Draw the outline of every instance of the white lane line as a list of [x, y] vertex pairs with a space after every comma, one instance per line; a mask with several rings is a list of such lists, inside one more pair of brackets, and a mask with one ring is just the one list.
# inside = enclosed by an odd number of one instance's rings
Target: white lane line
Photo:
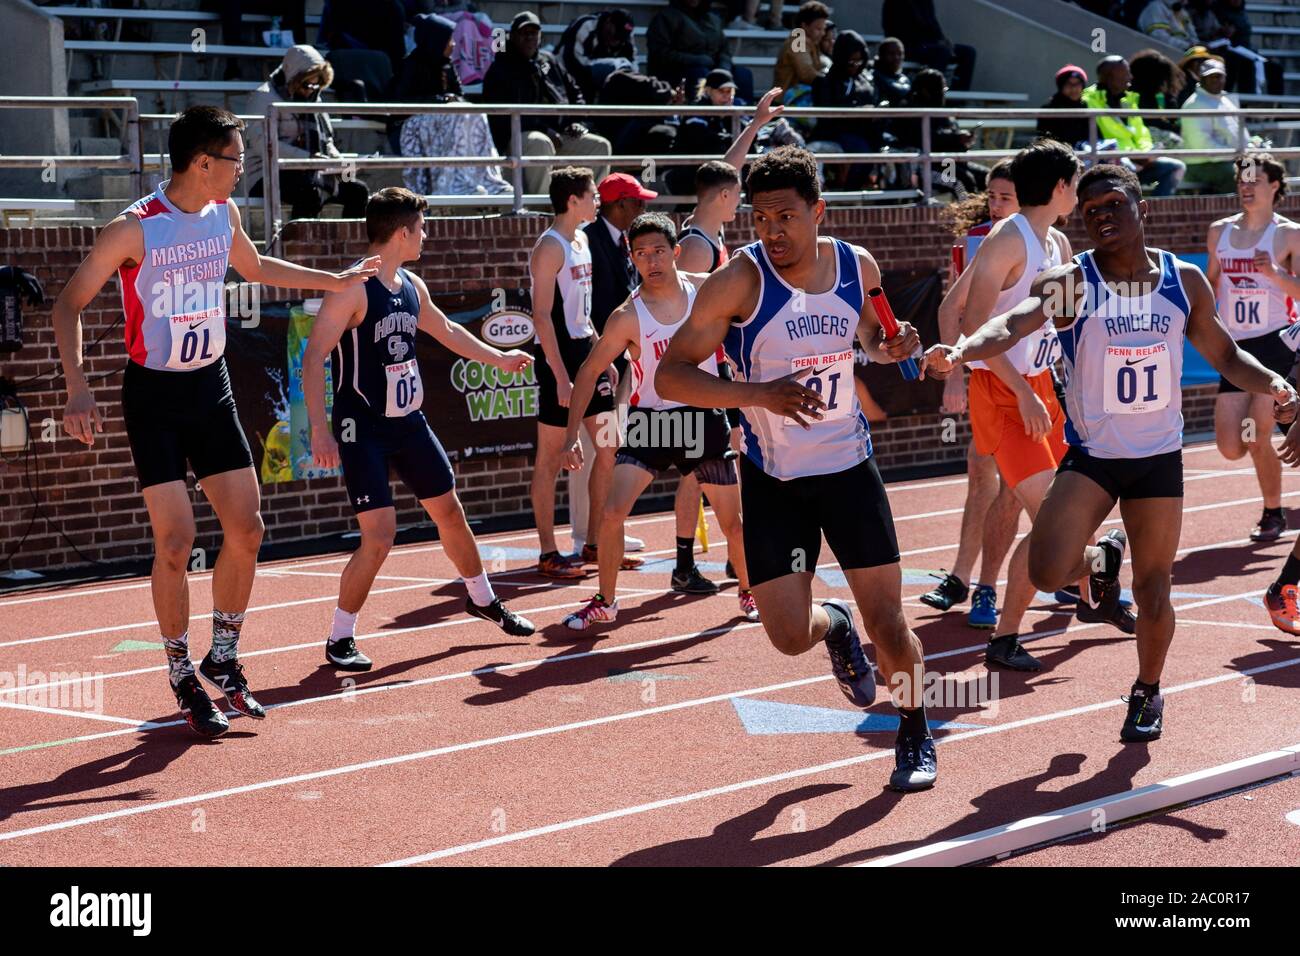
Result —
[[960, 837], [937, 842], [856, 865], [866, 867], [912, 866], [959, 866], [987, 859], [1000, 858], [1034, 845], [1089, 832], [1100, 815], [1106, 826], [1215, 794], [1293, 772], [1300, 766], [1300, 743], [1082, 803], [1063, 809], [1029, 817]]
[[78, 711], [7, 701], [0, 701], [0, 708], [15, 709], [63, 716], [67, 716], [129, 725], [131, 729], [127, 733], [156, 726], [149, 722], [101, 714], [90, 711]]

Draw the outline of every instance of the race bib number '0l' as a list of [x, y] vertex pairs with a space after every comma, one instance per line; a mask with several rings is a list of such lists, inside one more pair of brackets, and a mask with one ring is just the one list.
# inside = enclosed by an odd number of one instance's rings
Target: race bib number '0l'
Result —
[[420, 408], [422, 404], [422, 386], [416, 358], [405, 362], [385, 366], [387, 381], [386, 417], [402, 417]]
[[[851, 348], [839, 352], [813, 356], [804, 356], [791, 359], [791, 372], [809, 371], [795, 380], [819, 394], [826, 407], [822, 408], [823, 421], [831, 421], [848, 416], [854, 401], [854, 353]], [[798, 424], [793, 419], [787, 418], [783, 421], [787, 425]]]
[[1169, 405], [1172, 393], [1169, 343], [1161, 342], [1147, 346], [1107, 346], [1104, 371], [1106, 383], [1104, 410], [1107, 414], [1140, 414], [1163, 410]]
[[210, 364], [222, 355], [225, 342], [224, 310], [218, 307], [198, 312], [172, 316], [169, 325], [171, 337], [171, 348], [166, 368], [181, 370], [193, 369]]
[[1268, 290], [1264, 288], [1232, 286], [1229, 289], [1228, 302], [1230, 310], [1229, 319], [1232, 328], [1246, 330], [1263, 327], [1268, 303]]

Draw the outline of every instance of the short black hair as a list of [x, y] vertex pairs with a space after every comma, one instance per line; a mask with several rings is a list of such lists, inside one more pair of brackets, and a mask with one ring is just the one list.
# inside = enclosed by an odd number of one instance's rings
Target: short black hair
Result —
[[1080, 197], [1095, 183], [1108, 180], [1112, 180], [1118, 182], [1122, 189], [1138, 200], [1142, 200], [1142, 187], [1137, 175], [1126, 167], [1121, 165], [1105, 163], [1092, 166], [1083, 172], [1077, 187]]
[[712, 191], [729, 185], [739, 186], [741, 182], [740, 172], [729, 163], [719, 160], [712, 160], [700, 166], [696, 171], [694, 179], [696, 196], [701, 197]]
[[594, 186], [594, 171], [590, 168], [571, 165], [553, 169], [549, 189], [549, 196], [555, 214], [559, 215], [567, 212], [570, 197], [581, 196], [590, 188]]
[[[1243, 181], [1248, 170], [1263, 171], [1268, 180], [1279, 184], [1279, 188], [1272, 199], [1275, 205], [1286, 193], [1287, 187], [1285, 166], [1269, 152], [1246, 152], [1233, 159], [1237, 182]], [[1248, 183], [1255, 180], [1247, 179]]]
[[877, 47], [877, 54], [886, 47], [892, 48], [896, 47], [901, 51], [905, 53], [905, 45], [902, 40], [896, 37], [890, 36], [881, 40]]
[[751, 204], [758, 193], [793, 188], [810, 206], [820, 198], [820, 188], [815, 157], [807, 150], [796, 146], [786, 145], [762, 154], [750, 167], [746, 182], [747, 191]]
[[986, 178], [986, 184], [995, 179], [1001, 179], [1010, 181], [1014, 184], [1014, 179], [1012, 175], [1011, 168], [1014, 157], [1005, 157], [997, 162], [990, 168]]
[[1068, 184], [1081, 169], [1081, 165], [1074, 151], [1070, 146], [1050, 138], [1040, 138], [1019, 152], [1011, 161], [1011, 178], [1015, 184], [1018, 200], [1021, 206], [1043, 206], [1050, 202], [1057, 183], [1062, 181]]
[[634, 244], [636, 239], [646, 234], [660, 234], [664, 236], [670, 247], [677, 245], [677, 230], [672, 220], [663, 213], [649, 212], [637, 216], [629, 227], [627, 233], [629, 248]]
[[425, 198], [403, 187], [386, 187], [370, 196], [366, 206], [366, 228], [368, 241], [375, 244], [385, 242], [400, 228], [411, 225], [422, 218], [428, 204]]
[[824, 18], [828, 19], [831, 14], [829, 7], [818, 0], [808, 0], [798, 8], [795, 19], [797, 25], [802, 26]]
[[171, 165], [174, 172], [184, 172], [198, 155], [215, 153], [224, 148], [232, 131], [242, 131], [246, 125], [235, 114], [223, 108], [209, 105], [190, 106], [174, 120], [170, 128], [168, 142]]

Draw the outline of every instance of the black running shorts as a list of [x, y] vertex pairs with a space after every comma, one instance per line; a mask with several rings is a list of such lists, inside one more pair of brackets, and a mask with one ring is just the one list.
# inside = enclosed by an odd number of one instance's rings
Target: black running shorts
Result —
[[[540, 344], [535, 344], [534, 349], [534, 364], [538, 389], [538, 421], [542, 424], [563, 428], [567, 427], [569, 409], [559, 404], [556, 391], [556, 380]], [[593, 348], [592, 338], [574, 340], [560, 339], [559, 344], [562, 360], [571, 382], [575, 379], [582, 364]], [[583, 419], [614, 410], [615, 399], [607, 369], [600, 374]]]
[[[1292, 352], [1282, 340], [1279, 333], [1275, 332], [1256, 337], [1238, 340], [1236, 343], [1239, 348], [1251, 355], [1268, 369], [1285, 378], [1289, 375], [1296, 360], [1296, 353]], [[1218, 393], [1242, 393], [1241, 389], [1221, 376], [1218, 389]]]
[[1108, 459], [1089, 455], [1086, 450], [1072, 445], [1058, 466], [1057, 473], [1074, 472], [1084, 475], [1096, 483], [1114, 500], [1126, 500], [1162, 497], [1184, 497], [1182, 449], [1145, 458]]
[[[644, 409], [633, 407], [628, 410], [625, 435], [616, 457], [616, 463], [634, 463], [657, 475], [674, 466], [683, 476], [696, 471], [698, 479], [709, 483], [735, 484], [735, 471], [728, 461], [736, 456], [729, 446], [729, 427], [723, 410], [682, 406], [663, 410]], [[711, 480], [728, 474], [729, 478], [724, 481]]]
[[197, 481], [211, 475], [253, 467], [253, 457], [238, 418], [224, 358], [207, 366], [190, 371], [152, 370], [131, 360], [125, 369], [121, 397], [125, 425], [138, 479], [142, 488], [187, 478], [187, 462]]
[[782, 480], [770, 476], [742, 454], [740, 460], [744, 547], [751, 585], [758, 585], [795, 572], [815, 572], [823, 535], [841, 569], [869, 568], [898, 562], [900, 557], [892, 515], [882, 480], [873, 457], [841, 472]]
[[[421, 412], [417, 411], [400, 418], [389, 418], [339, 405], [337, 401], [333, 410], [333, 432], [338, 443], [344, 479], [353, 509], [356, 513], [393, 506], [390, 478], [390, 466], [416, 498], [421, 501], [441, 496], [454, 488], [454, 477], [446, 453]], [[355, 422], [350, 441], [346, 441], [344, 430], [349, 419]]]

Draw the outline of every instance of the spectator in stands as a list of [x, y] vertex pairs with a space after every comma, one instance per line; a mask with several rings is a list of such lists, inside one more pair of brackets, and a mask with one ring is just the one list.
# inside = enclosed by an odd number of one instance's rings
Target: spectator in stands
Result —
[[954, 43], [945, 36], [936, 14], [934, 0], [884, 0], [882, 11], [882, 28], [886, 35], [900, 39], [914, 60], [945, 72], [952, 68], [952, 88], [965, 91], [970, 89], [976, 57], [976, 49], [967, 45]]
[[391, 62], [393, 74], [399, 75], [406, 52], [405, 40], [406, 12], [402, 0], [327, 0], [323, 10], [317, 42], [331, 51], [350, 49], [376, 50], [385, 53]]
[[898, 105], [907, 97], [911, 88], [911, 80], [903, 71], [903, 64], [905, 60], [905, 47], [901, 40], [894, 37], [886, 37], [878, 46], [872, 77], [872, 82], [876, 93], [878, 105]]
[[[1084, 89], [1083, 100], [1086, 107], [1093, 109], [1138, 109], [1138, 94], [1129, 90], [1131, 75], [1129, 64], [1123, 57], [1112, 55], [1103, 59], [1097, 66], [1097, 83]], [[1098, 116], [1097, 121], [1099, 136], [1114, 141], [1118, 151], [1151, 151], [1154, 145], [1151, 134], [1140, 116]], [[1153, 196], [1172, 195], [1186, 170], [1182, 161], [1168, 157], [1130, 159], [1121, 157], [1121, 162], [1135, 170], [1141, 183], [1154, 185]]]
[[638, 58], [634, 40], [634, 25], [631, 15], [624, 9], [610, 9], [577, 17], [569, 24], [556, 45], [555, 54], [570, 75], [577, 81], [587, 102], [596, 102], [600, 87], [593, 74], [593, 64], [606, 63], [611, 69], [623, 66], [622, 61], [626, 61], [635, 69]]
[[[958, 200], [965, 199], [968, 193], [983, 190], [987, 168], [975, 163], [960, 162], [951, 168], [952, 176], [945, 175], [937, 170], [932, 180], [934, 190], [952, 193]], [[943, 72], [927, 67], [913, 78], [911, 92], [900, 106], [912, 108], [942, 108], [945, 104], [945, 96], [948, 91]], [[930, 125], [930, 148], [932, 152], [964, 152], [968, 150], [973, 139], [971, 131], [961, 130], [954, 117], [931, 117], [926, 120]], [[922, 146], [922, 118], [894, 120], [892, 131], [898, 147], [905, 151], [921, 150]], [[933, 166], [942, 166], [948, 171], [947, 164], [935, 162]]]
[[1199, 43], [1200, 41], [1185, 0], [1150, 0], [1139, 16], [1137, 26], [1139, 30], [1158, 40], [1183, 48]]
[[824, 60], [828, 62], [832, 59], [834, 50], [835, 41], [838, 36], [838, 28], [833, 20], [827, 19], [825, 28], [819, 50]]
[[[1211, 58], [1201, 61], [1198, 88], [1183, 104], [1183, 110], [1219, 110], [1221, 115], [1205, 118], [1188, 116], [1181, 120], [1183, 146], [1189, 149], [1225, 149], [1237, 151], [1248, 145], [1249, 138], [1242, 119], [1238, 115], [1239, 103], [1225, 91], [1227, 75], [1226, 66], [1221, 60]], [[1236, 186], [1235, 166], [1231, 157], [1188, 157], [1185, 161], [1187, 167], [1184, 182], [1205, 187], [1211, 192], [1234, 193]]]
[[[287, 49], [282, 61], [266, 82], [250, 94], [246, 108], [254, 114], [263, 115], [268, 105], [278, 101], [318, 102], [333, 80], [333, 68], [313, 46], [298, 45]], [[362, 182], [343, 180], [339, 174], [322, 170], [288, 170], [280, 173], [280, 190], [283, 201], [291, 205], [293, 219], [317, 217], [326, 202], [340, 202], [343, 206], [343, 218], [364, 218], [369, 192]], [[277, 131], [280, 157], [342, 157], [335, 145], [331, 120], [327, 113], [295, 114], [281, 111]], [[267, 134], [264, 123], [254, 123], [248, 129], [245, 174], [251, 184], [250, 195], [261, 196], [264, 190], [263, 169]]]
[[[832, 64], [826, 75], [814, 81], [812, 89], [813, 106], [843, 108], [870, 108], [876, 104], [875, 90], [866, 71], [869, 55], [867, 43], [856, 31], [846, 30], [838, 35], [832, 55]], [[829, 118], [817, 120], [814, 139], [836, 142], [845, 152], [876, 152], [881, 147], [880, 126], [863, 118]], [[857, 190], [864, 188], [871, 171], [870, 165], [860, 163], [842, 167], [842, 189]]]
[[730, 0], [727, 8], [728, 14], [735, 16], [728, 24], [728, 29], [739, 30], [755, 30], [759, 29], [782, 30], [783, 0], [769, 0], [769, 16], [760, 24], [758, 20], [758, 10], [763, 0]]
[[830, 12], [828, 7], [819, 0], [809, 0], [800, 6], [795, 18], [795, 25], [785, 40], [775, 65], [775, 85], [782, 87], [786, 92], [787, 102], [798, 85], [810, 87], [814, 80], [825, 73], [821, 60], [821, 43], [825, 34]]
[[732, 72], [738, 85], [738, 97], [747, 102], [753, 100], [753, 76], [747, 68], [734, 66], [726, 43], [721, 19], [710, 10], [711, 0], [669, 0], [667, 7], [654, 15], [647, 32], [648, 72], [674, 86], [686, 82], [687, 88], [714, 69], [725, 69]]
[[[1073, 64], [1067, 64], [1057, 71], [1055, 78], [1057, 92], [1041, 107], [1045, 109], [1083, 109], [1082, 95], [1089, 78], [1082, 68]], [[1037, 121], [1037, 131], [1040, 136], [1053, 139], [1076, 147], [1089, 142], [1090, 132], [1087, 117], [1074, 118], [1064, 117], [1043, 117]]]
[[[1131, 80], [1130, 89], [1138, 94], [1138, 106], [1143, 109], [1177, 109], [1183, 98], [1182, 93], [1186, 82], [1184, 74], [1178, 65], [1157, 50], [1147, 49], [1135, 53], [1130, 61]], [[1180, 127], [1178, 117], [1144, 117], [1145, 124], [1153, 130], [1176, 134]], [[1157, 145], [1178, 145], [1176, 138], [1162, 137], [1159, 132], [1154, 132], [1153, 137]]]
[[[459, 80], [451, 62], [455, 24], [442, 16], [428, 14], [415, 17], [415, 48], [406, 58], [399, 82], [399, 99], [406, 102], [435, 103], [463, 101]], [[402, 156], [497, 156], [485, 113], [427, 113], [407, 117], [400, 130], [399, 149]], [[403, 176], [406, 186], [418, 195], [462, 195], [511, 193], [513, 188], [503, 177], [499, 166], [443, 166], [404, 169]]]
[[[1285, 79], [1281, 64], [1264, 57], [1237, 38], [1236, 16], [1224, 21], [1211, 9], [1209, 0], [1195, 0], [1192, 15], [1200, 40], [1196, 49], [1223, 60], [1228, 73], [1227, 88], [1238, 92], [1253, 93], [1267, 91], [1275, 95], [1282, 93]], [[1250, 30], [1247, 21], [1246, 35], [1249, 40]], [[1194, 74], [1189, 79], [1189, 84], [1197, 80]]]
[[1232, 39], [1234, 44], [1249, 49], [1253, 49], [1251, 23], [1245, 9], [1245, 0], [1216, 0], [1214, 7], [1215, 14], [1220, 21], [1233, 27]]
[[1235, 28], [1229, 23], [1225, 23], [1216, 15], [1211, 6], [1211, 0], [1190, 0], [1190, 16], [1197, 36], [1201, 42], [1208, 45], [1217, 40], [1234, 41]]
[[[596, 63], [594, 74], [600, 81], [600, 89], [595, 102], [600, 105], [647, 106], [678, 105], [684, 102], [684, 88], [672, 88], [663, 80], [637, 72], [628, 65], [612, 70], [605, 76], [606, 60]], [[649, 156], [661, 155], [672, 151], [679, 134], [678, 127], [662, 117], [607, 117], [598, 119], [595, 131], [610, 140], [614, 154]]]
[[[540, 21], [536, 14], [527, 11], [517, 14], [512, 20], [505, 49], [498, 54], [484, 77], [482, 98], [485, 103], [584, 105], [585, 101], [577, 83], [550, 52], [540, 50]], [[520, 120], [524, 137], [522, 151], [525, 156], [559, 155], [568, 156], [608, 156], [612, 152], [609, 140], [589, 132], [586, 127], [570, 118], [551, 115], [529, 115], [526, 111]], [[500, 115], [489, 118], [493, 137], [500, 154], [510, 155], [510, 117]], [[527, 193], [547, 193], [549, 188], [550, 167], [534, 166], [525, 168], [525, 185]], [[597, 177], [603, 176], [607, 168], [596, 170]]]

